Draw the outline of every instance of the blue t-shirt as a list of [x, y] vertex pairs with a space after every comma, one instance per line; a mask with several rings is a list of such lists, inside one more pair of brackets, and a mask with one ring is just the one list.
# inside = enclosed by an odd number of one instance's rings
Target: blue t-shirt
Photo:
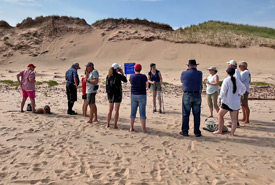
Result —
[[130, 76], [131, 90], [131, 94], [136, 95], [146, 95], [146, 85], [147, 79], [146, 75], [142, 74], [135, 74]]
[[73, 67], [72, 67], [66, 72], [65, 76], [66, 80], [67, 83], [71, 84], [75, 84], [74, 79], [75, 78], [77, 78], [77, 82], [78, 84], [76, 85], [79, 85], [79, 75], [78, 77], [77, 70]]
[[196, 68], [191, 68], [186, 71], [182, 72], [181, 76], [181, 80], [182, 86], [183, 91], [192, 91], [201, 92], [202, 86], [202, 72], [197, 70]]

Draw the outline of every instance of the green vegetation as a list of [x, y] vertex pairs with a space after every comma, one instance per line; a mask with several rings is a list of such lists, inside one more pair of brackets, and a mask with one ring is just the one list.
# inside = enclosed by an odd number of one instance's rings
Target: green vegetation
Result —
[[[58, 85], [58, 82], [56, 81], [51, 80], [47, 81], [41, 81], [43, 82], [37, 81], [34, 83], [37, 85], [41, 85], [46, 83], [47, 84], [51, 87], [54, 86]], [[18, 81], [6, 80], [1, 80], [0, 83], [6, 84], [12, 86], [17, 86], [15, 87], [19, 86], [19, 85]]]
[[169, 85], [169, 83], [167, 82], [162, 82], [162, 85], [165, 86]]
[[188, 34], [196, 32], [218, 32], [229, 31], [238, 35], [246, 35], [262, 37], [267, 38], [275, 39], [275, 29], [266, 27], [262, 27], [247, 25], [230, 23], [226, 22], [216, 21], [209, 21], [196, 25], [192, 25], [183, 29], [179, 29], [184, 33]]
[[19, 86], [19, 85], [18, 81], [6, 80], [1, 80], [0, 83], [7, 84], [11, 86], [17, 86], [15, 87]]
[[260, 86], [267, 86], [271, 85], [271, 84], [264, 82], [251, 82], [251, 85]]

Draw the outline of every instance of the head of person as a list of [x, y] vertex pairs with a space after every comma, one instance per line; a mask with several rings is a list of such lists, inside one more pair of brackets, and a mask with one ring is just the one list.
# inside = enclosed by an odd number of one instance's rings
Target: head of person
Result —
[[27, 68], [33, 71], [35, 71], [33, 70], [37, 67], [32, 64], [30, 64], [26, 67], [29, 67]]
[[88, 73], [92, 72], [94, 68], [94, 64], [92, 62], [88, 62], [88, 64], [86, 66], [86, 70]]
[[117, 63], [113, 63], [112, 66], [112, 67], [117, 74], [122, 68], [122, 66]]
[[81, 69], [79, 65], [79, 63], [75, 63], [71, 66], [76, 69], [76, 70]]
[[237, 68], [237, 62], [235, 60], [231, 60], [227, 62], [229, 68], [230, 67], [231, 67], [235, 69]]
[[199, 65], [198, 62], [197, 64], [195, 59], [190, 59], [187, 65], [189, 69], [193, 68], [197, 68], [197, 65]]
[[142, 68], [141, 64], [135, 64], [134, 67], [135, 72], [140, 73], [142, 69]]
[[241, 63], [240, 61], [239, 68], [242, 72], [243, 71], [247, 70], [248, 65], [247, 62], [243, 61]]
[[235, 73], [235, 68], [231, 67], [228, 67], [226, 71], [231, 78], [231, 80], [233, 84], [233, 94], [235, 94], [237, 90], [236, 82], [236, 78], [233, 76]]
[[216, 67], [214, 66], [212, 66], [208, 68], [210, 74], [213, 75], [217, 73], [218, 71]]
[[155, 63], [151, 63], [150, 66], [150, 70], [155, 70], [156, 68], [156, 64]]
[[226, 71], [228, 75], [232, 77], [235, 73], [235, 68], [231, 67], [228, 67]]

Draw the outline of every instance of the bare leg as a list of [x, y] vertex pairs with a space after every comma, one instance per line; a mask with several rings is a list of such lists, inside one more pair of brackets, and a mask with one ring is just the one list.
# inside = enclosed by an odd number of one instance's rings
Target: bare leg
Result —
[[92, 123], [93, 121], [93, 116], [95, 109], [95, 104], [89, 104], [90, 110], [90, 118], [88, 122], [86, 123]]
[[243, 117], [242, 121], [245, 123], [249, 123], [250, 122], [249, 119], [250, 114], [250, 110], [248, 106], [249, 105], [243, 105], [242, 108], [243, 113]]
[[114, 103], [109, 103], [109, 111], [107, 115], [107, 122], [106, 127], [107, 129], [110, 125], [110, 122], [111, 118], [114, 105]]
[[220, 109], [218, 107], [216, 110], [217, 114], [218, 113]]
[[142, 128], [142, 130], [145, 134], [147, 132], [146, 127], [146, 119], [140, 119]]
[[87, 117], [87, 111], [88, 105], [87, 100], [84, 100], [82, 108], [84, 118], [85, 117]]
[[237, 127], [237, 123], [238, 119], [237, 120], [237, 115], [239, 111], [234, 111], [230, 112], [230, 114], [232, 122], [231, 131], [231, 135], [234, 136], [235, 131]]
[[208, 118], [213, 117], [213, 108], [210, 108], [209, 106], [210, 114], [208, 117]]
[[119, 114], [120, 103], [115, 103], [115, 110], [114, 123], [114, 129], [118, 129], [117, 122], [118, 122]]
[[25, 103], [27, 99], [28, 98], [23, 98], [21, 104], [21, 112], [24, 112], [23, 108], [24, 108]]
[[224, 118], [225, 114], [229, 111], [228, 110], [222, 109], [221, 108], [218, 114], [218, 121], [219, 123], [218, 130], [212, 133], [216, 134], [222, 134], [222, 132], [224, 125]]
[[134, 126], [135, 118], [131, 118], [130, 121], [130, 130], [131, 132], [134, 131]]
[[95, 116], [93, 122], [98, 122], [97, 115], [97, 107], [95, 103], [94, 105], [94, 112]]
[[153, 93], [153, 110], [156, 110], [156, 97], [157, 91], [152, 91]]
[[35, 99], [34, 98], [30, 98], [32, 110], [32, 113], [35, 113]]

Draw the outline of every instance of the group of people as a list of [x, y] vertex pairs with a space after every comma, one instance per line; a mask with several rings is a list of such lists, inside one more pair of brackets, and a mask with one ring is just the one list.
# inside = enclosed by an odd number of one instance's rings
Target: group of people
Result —
[[[251, 79], [250, 73], [247, 67], [247, 63], [243, 61], [239, 65], [240, 72], [237, 68], [238, 64], [233, 60], [227, 62], [228, 66], [227, 71], [228, 77], [224, 79], [220, 89], [218, 72], [217, 68], [213, 66], [208, 69], [210, 74], [206, 79], [202, 79], [203, 75], [201, 71], [197, 70], [198, 63], [192, 59], [187, 63], [188, 69], [182, 72], [180, 79], [181, 80], [183, 93], [182, 100], [182, 126], [180, 134], [184, 136], [189, 136], [189, 120], [191, 109], [194, 116], [194, 133], [197, 138], [201, 136], [200, 126], [201, 104], [201, 94], [203, 87], [203, 81], [206, 85], [207, 100], [210, 112], [209, 117], [213, 117], [214, 108], [218, 114], [219, 129], [213, 134], [221, 134], [224, 124], [224, 116], [229, 110], [231, 118], [231, 135], [234, 135], [235, 130], [239, 126], [238, 117], [238, 112], [242, 106], [243, 114], [242, 122], [249, 123], [249, 117], [250, 111], [248, 105], [249, 86]], [[160, 71], [156, 69], [156, 64], [152, 63], [150, 66], [150, 70], [147, 76], [141, 73], [142, 67], [140, 64], [135, 64], [134, 68], [135, 74], [130, 76], [131, 90], [131, 103], [130, 126], [130, 131], [134, 131], [134, 126], [137, 110], [139, 107], [140, 119], [143, 132], [147, 132], [146, 127], [146, 106], [147, 100], [146, 89], [149, 88], [152, 90], [153, 100], [153, 113], [157, 112], [157, 98], [159, 106], [158, 112], [162, 114], [162, 76]], [[113, 63], [106, 78], [106, 91], [109, 103], [109, 110], [107, 116], [106, 128], [110, 126], [113, 110], [115, 110], [114, 119], [114, 129], [118, 128], [119, 111], [123, 93], [122, 88], [122, 82], [128, 82], [121, 65]], [[83, 116], [87, 117], [87, 108], [90, 107], [90, 114], [88, 123], [98, 122], [97, 115], [96, 96], [99, 85], [99, 73], [94, 67], [94, 63], [90, 62], [86, 65], [85, 76], [81, 79], [82, 85], [82, 97], [83, 101], [82, 112]], [[30, 97], [32, 110], [35, 111], [35, 74], [34, 69], [37, 67], [30, 63], [27, 69], [21, 72], [17, 75], [17, 79], [21, 87], [23, 97], [21, 105], [21, 110], [23, 113], [23, 108], [27, 98]], [[80, 68], [79, 63], [74, 63], [69, 70], [67, 70], [65, 75], [66, 83], [66, 90], [68, 102], [68, 107], [67, 114], [72, 115], [78, 114], [73, 109], [74, 104], [77, 99], [77, 88], [80, 84], [80, 80], [77, 72]]]
[[[149, 85], [152, 91], [153, 95], [153, 112], [157, 112], [156, 105], [156, 98], [158, 94], [159, 108], [158, 112], [162, 114], [161, 103], [161, 97], [160, 93], [161, 91], [162, 77], [160, 72], [156, 68], [156, 64], [152, 63], [150, 66], [150, 71], [147, 76], [141, 73], [142, 67], [140, 64], [136, 64], [134, 67], [135, 74], [130, 76], [131, 90], [131, 107], [130, 124], [131, 126], [130, 131], [134, 131], [134, 124], [136, 116], [137, 110], [139, 107], [141, 126], [142, 124], [142, 131], [146, 133], [146, 104], [147, 102], [146, 89]], [[109, 103], [109, 110], [107, 116], [106, 128], [110, 127], [110, 123], [112, 116], [113, 109], [115, 110], [114, 119], [114, 129], [118, 128], [117, 124], [119, 117], [119, 111], [123, 93], [122, 88], [122, 82], [127, 82], [127, 79], [122, 68], [122, 66], [116, 63], [113, 63], [110, 69], [106, 78], [106, 91]], [[85, 118], [87, 115], [87, 111], [88, 105], [90, 108], [90, 118], [88, 122], [89, 123], [97, 122], [97, 115], [96, 96], [98, 88], [99, 76], [98, 71], [94, 68], [94, 64], [90, 61], [86, 66], [85, 73], [85, 77], [82, 78], [82, 98], [83, 100], [82, 113]], [[68, 109], [67, 114], [72, 115], [78, 114], [72, 110], [75, 101], [77, 101], [77, 86], [79, 86], [79, 77], [77, 71], [80, 67], [78, 63], [74, 63], [69, 70], [65, 73], [66, 83], [66, 88], [68, 103]]]

